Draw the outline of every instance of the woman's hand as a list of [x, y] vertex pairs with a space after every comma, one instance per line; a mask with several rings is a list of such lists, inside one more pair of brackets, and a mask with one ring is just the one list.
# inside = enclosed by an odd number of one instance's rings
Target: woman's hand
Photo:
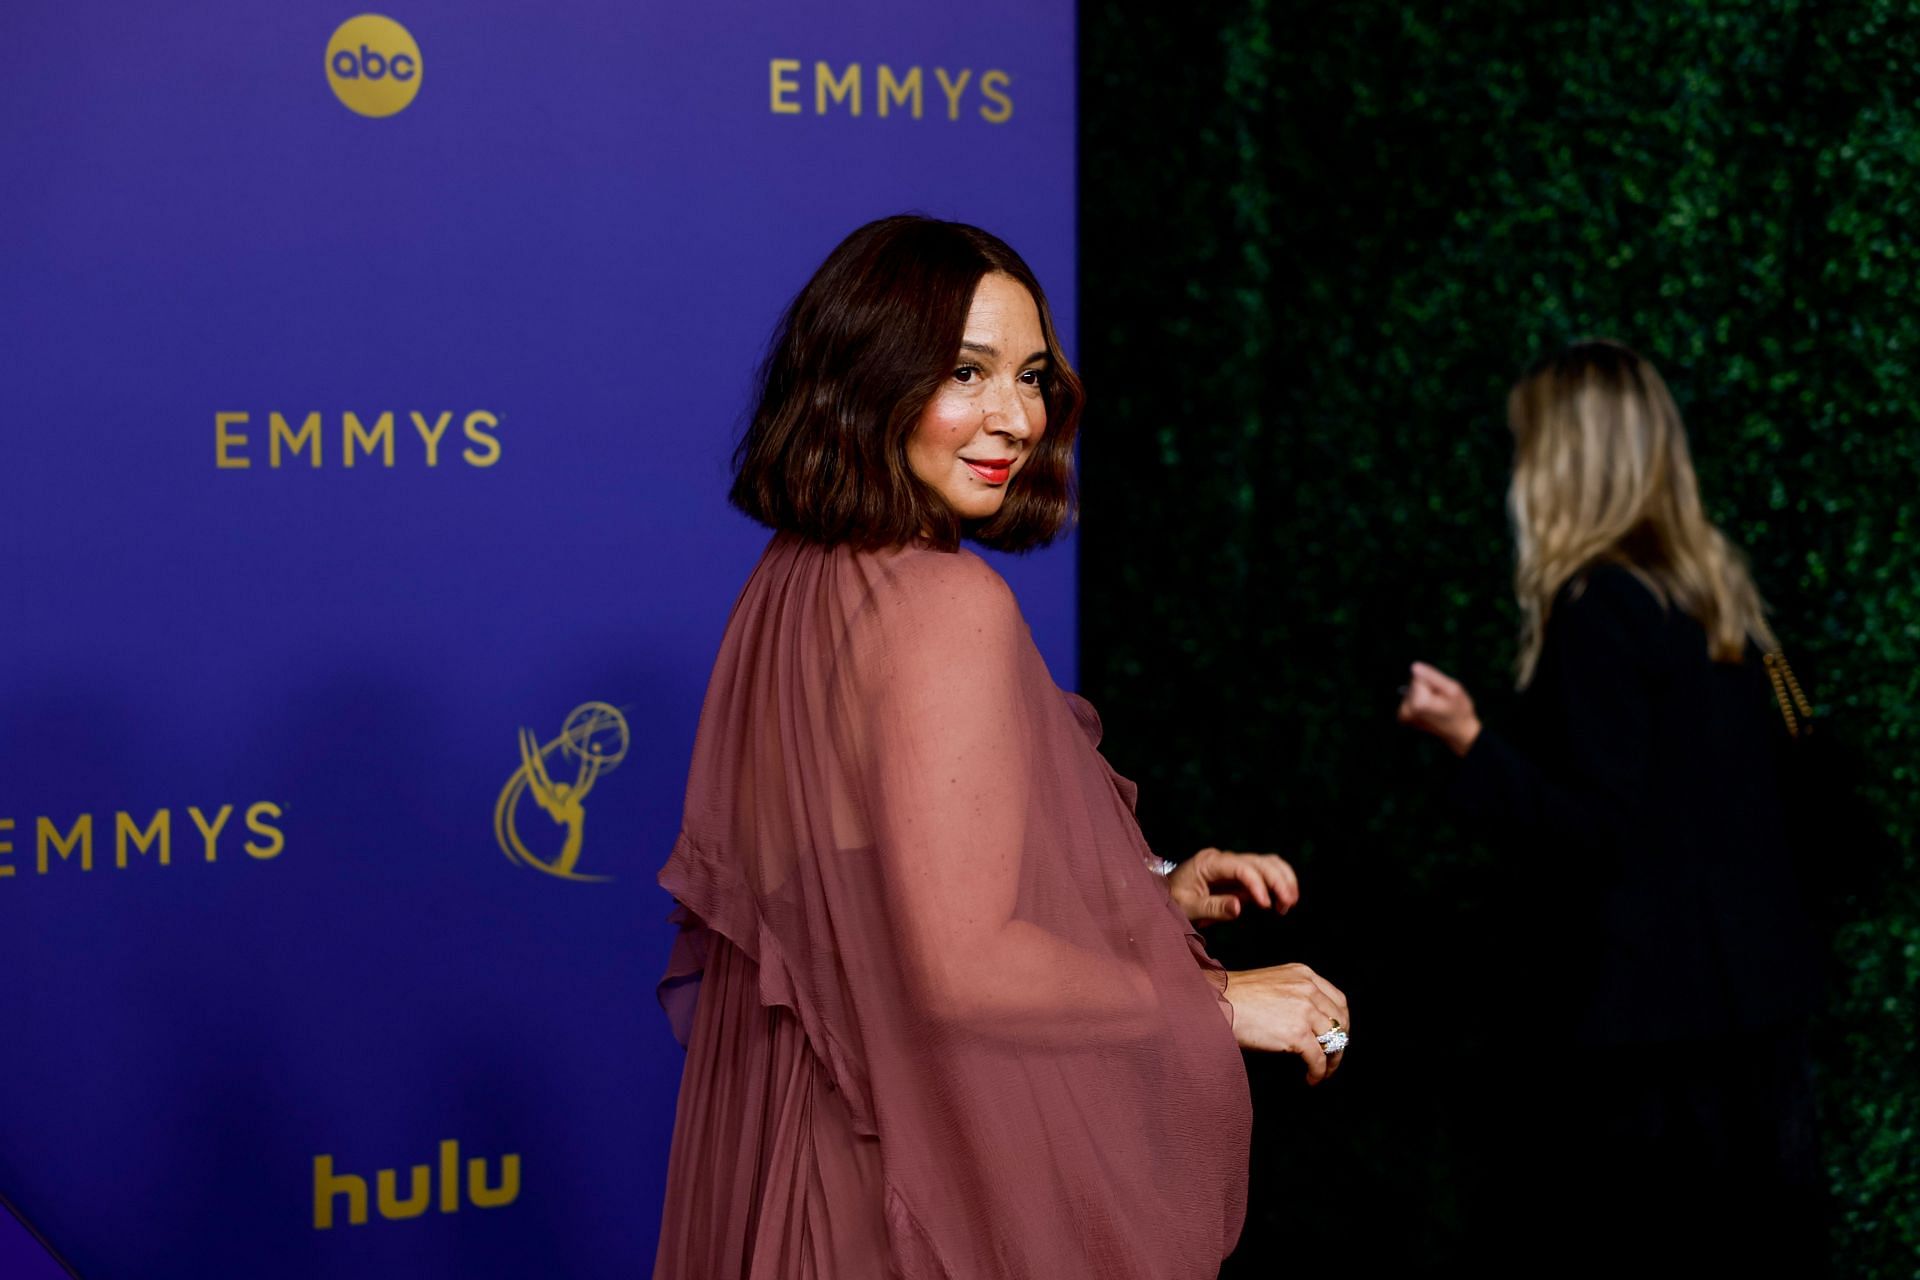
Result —
[[1352, 1030], [1346, 996], [1303, 964], [1290, 964], [1275, 967], [1229, 973], [1225, 995], [1233, 1009], [1233, 1032], [1242, 1048], [1299, 1055], [1305, 1063], [1309, 1085], [1317, 1084], [1337, 1070], [1345, 1054], [1327, 1054], [1317, 1038], [1333, 1029], [1336, 1019], [1341, 1030]]
[[1464, 756], [1478, 738], [1482, 728], [1470, 696], [1459, 683], [1437, 669], [1424, 663], [1416, 662], [1411, 665], [1410, 682], [1404, 691], [1397, 715], [1398, 721], [1441, 739], [1456, 756]]
[[1174, 869], [1167, 877], [1168, 890], [1190, 921], [1203, 924], [1237, 917], [1242, 912], [1244, 899], [1250, 899], [1263, 908], [1276, 909], [1283, 914], [1300, 898], [1297, 877], [1289, 864], [1277, 855], [1240, 853], [1211, 848], [1203, 849]]

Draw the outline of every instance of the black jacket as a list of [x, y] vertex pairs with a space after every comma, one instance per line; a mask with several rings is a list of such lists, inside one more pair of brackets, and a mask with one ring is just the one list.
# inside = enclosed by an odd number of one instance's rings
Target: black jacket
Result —
[[1497, 833], [1516, 887], [1513, 964], [1530, 979], [1534, 1021], [1583, 1043], [1614, 1045], [1686, 1040], [1784, 1026], [1810, 1014], [1816, 994], [1817, 964], [1786, 833], [1779, 752], [1785, 732], [1760, 656], [1751, 646], [1742, 664], [1713, 663], [1700, 624], [1660, 600], [1626, 568], [1603, 564], [1568, 584], [1550, 615], [1535, 679], [1521, 697], [1510, 736], [1485, 729], [1462, 763], [1453, 796], [1462, 810]]

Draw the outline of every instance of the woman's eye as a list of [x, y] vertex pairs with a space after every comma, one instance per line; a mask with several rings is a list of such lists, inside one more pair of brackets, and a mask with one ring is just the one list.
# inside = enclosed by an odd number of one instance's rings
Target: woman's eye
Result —
[[963, 365], [956, 369], [953, 376], [956, 380], [964, 383], [972, 381], [980, 375], [981, 371], [977, 365]]
[[1024, 371], [1020, 376], [1020, 380], [1025, 384], [1036, 387], [1045, 387], [1046, 375], [1044, 370], [1035, 369]]

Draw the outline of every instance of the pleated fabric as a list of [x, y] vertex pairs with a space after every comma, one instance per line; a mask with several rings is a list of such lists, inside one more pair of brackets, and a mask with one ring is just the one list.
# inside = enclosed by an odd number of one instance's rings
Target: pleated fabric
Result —
[[980, 556], [915, 547], [871, 554], [776, 536], [735, 605], [708, 690], [690, 772], [683, 831], [659, 880], [676, 898], [681, 932], [660, 995], [688, 1054], [678, 1107], [656, 1277], [1096, 1277], [1164, 1280], [1215, 1275], [1244, 1220], [1250, 1104], [1219, 967], [1143, 861], [1147, 849], [1133, 816], [1133, 790], [1098, 754], [1099, 722], [1090, 705], [1054, 686], [1007, 585]]

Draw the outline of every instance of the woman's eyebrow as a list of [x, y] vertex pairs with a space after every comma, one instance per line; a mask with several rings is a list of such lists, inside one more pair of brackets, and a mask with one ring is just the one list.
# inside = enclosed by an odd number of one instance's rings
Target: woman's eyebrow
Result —
[[[989, 343], [964, 339], [960, 347], [963, 352], [975, 352], [997, 359], [1000, 354], [998, 348]], [[1022, 362], [1023, 366], [1050, 360], [1050, 353], [1044, 348], [1030, 355]]]

